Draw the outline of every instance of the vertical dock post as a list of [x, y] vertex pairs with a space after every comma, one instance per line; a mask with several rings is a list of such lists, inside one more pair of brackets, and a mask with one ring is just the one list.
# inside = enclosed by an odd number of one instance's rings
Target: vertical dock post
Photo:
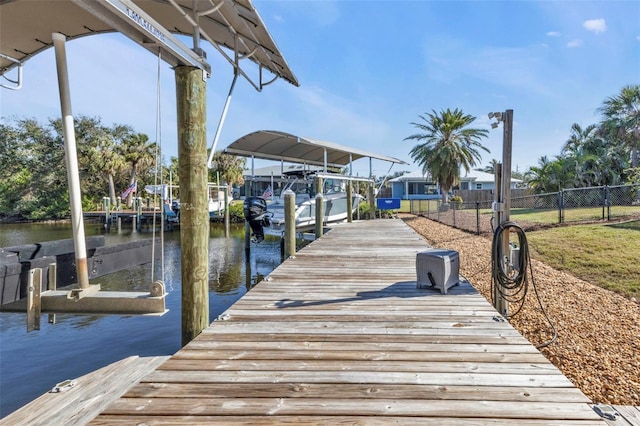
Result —
[[110, 197], [103, 197], [103, 207], [105, 211], [105, 229], [110, 232], [111, 224], [111, 207], [110, 209], [111, 202]]
[[230, 234], [230, 220], [229, 203], [228, 188], [224, 188], [224, 207], [225, 205], [224, 214], [225, 238], [229, 238]]
[[[245, 252], [248, 254], [250, 251], [251, 237], [251, 230], [249, 222], [245, 219], [244, 223], [245, 229]], [[247, 180], [245, 182], [245, 199], [251, 196], [251, 192], [250, 191], [251, 187], [250, 182], [251, 181]]]
[[201, 69], [187, 66], [179, 66], [175, 69], [177, 112], [179, 173], [181, 189], [181, 221], [180, 226], [181, 248], [182, 310], [182, 346], [194, 339], [209, 323], [209, 300], [208, 283], [209, 267], [208, 263], [209, 219], [207, 201], [207, 183], [208, 179], [206, 133], [206, 83]]
[[352, 182], [350, 179], [347, 183], [347, 222], [350, 223], [353, 221], [352, 215], [353, 207], [353, 199]]
[[296, 247], [296, 235], [295, 212], [295, 193], [289, 189], [284, 192], [285, 216], [284, 250], [284, 260], [295, 255]]
[[323, 194], [320, 192], [316, 194], [315, 201], [315, 238], [317, 239], [323, 236], [324, 215], [324, 199]]
[[375, 195], [375, 187], [374, 189], [375, 183], [371, 182], [369, 186], [369, 195], [370, 215], [370, 219], [376, 219], [376, 214]]
[[141, 232], [143, 223], [142, 204], [142, 199], [141, 197], [137, 197], [133, 200], [137, 201], [135, 202], [136, 208], [136, 215], [138, 219], [138, 224], [137, 229], [140, 233]]

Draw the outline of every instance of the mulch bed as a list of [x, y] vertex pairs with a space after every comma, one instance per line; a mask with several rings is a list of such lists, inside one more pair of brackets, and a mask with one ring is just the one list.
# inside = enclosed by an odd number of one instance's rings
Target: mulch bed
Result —
[[[539, 350], [594, 403], [624, 405], [640, 405], [640, 304], [617, 294], [594, 285], [533, 259], [532, 264], [535, 287], [547, 315], [556, 327], [558, 335], [556, 341]], [[458, 250], [460, 257], [460, 275], [469, 281], [487, 300], [491, 301], [491, 234], [478, 236], [416, 215], [401, 214], [400, 218], [421, 235], [432, 247]], [[537, 346], [549, 341], [553, 335], [553, 331], [537, 301], [530, 280], [529, 291], [522, 310], [508, 320], [524, 337]], [[510, 307], [509, 312], [514, 312], [516, 307]]]

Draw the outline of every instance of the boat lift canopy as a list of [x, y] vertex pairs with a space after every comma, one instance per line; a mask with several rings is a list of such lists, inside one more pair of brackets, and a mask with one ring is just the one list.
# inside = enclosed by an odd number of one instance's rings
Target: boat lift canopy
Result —
[[[28, 288], [33, 289], [24, 302], [28, 315], [28, 328], [38, 329], [41, 309], [51, 309], [61, 312], [70, 312], [82, 305], [83, 312], [115, 313], [124, 311], [109, 308], [119, 299], [129, 313], [164, 313], [165, 284], [159, 281], [151, 283], [150, 292], [142, 296], [121, 291], [106, 298], [99, 285], [89, 285], [86, 250], [73, 122], [70, 99], [65, 46], [66, 41], [89, 35], [111, 32], [120, 32], [173, 67], [190, 66], [202, 70], [203, 81], [212, 74], [204, 51], [199, 44], [202, 39], [208, 41], [234, 68], [234, 83], [239, 74], [258, 90], [280, 78], [298, 87], [298, 83], [250, 0], [58, 0], [54, 1], [0, 0], [0, 87], [17, 91], [22, 85], [22, 68], [25, 61], [54, 45], [60, 92], [68, 174], [74, 247], [79, 288], [57, 294], [56, 285], [43, 287], [43, 268], [31, 268]], [[257, 83], [239, 64], [244, 59], [248, 59], [259, 68]], [[189, 35], [193, 40], [193, 48], [189, 47], [173, 34]], [[263, 79], [265, 69], [274, 75]], [[56, 300], [55, 308], [45, 303]], [[208, 310], [208, 306], [203, 306], [202, 311]]]
[[340, 145], [332, 142], [322, 141], [307, 137], [298, 136], [285, 132], [266, 130], [262, 130], [245, 135], [229, 145], [224, 151], [225, 153], [260, 159], [277, 160], [311, 165], [343, 167], [360, 158], [370, 158], [400, 164], [408, 164], [404, 161], [393, 157], [373, 153]]
[[[62, 33], [69, 40], [89, 35], [118, 31], [155, 54], [161, 51], [163, 59], [171, 65], [192, 65], [210, 73], [210, 68], [206, 60], [206, 55], [201, 49], [188, 47], [173, 35], [178, 34], [194, 37], [194, 44], [198, 45], [201, 38], [208, 41], [233, 65], [237, 72], [245, 77], [259, 90], [272, 81], [262, 82], [262, 70], [264, 69], [296, 86], [299, 84], [250, 0], [204, 0], [196, 2], [188, 0], [62, 0], [50, 1], [0, 0], [0, 74], [13, 85], [2, 85], [7, 88], [18, 89], [21, 84], [21, 67], [25, 61], [53, 45], [52, 33]], [[248, 59], [259, 66], [261, 80], [255, 84], [239, 65], [241, 59]], [[7, 73], [17, 67], [19, 76], [8, 77]]]

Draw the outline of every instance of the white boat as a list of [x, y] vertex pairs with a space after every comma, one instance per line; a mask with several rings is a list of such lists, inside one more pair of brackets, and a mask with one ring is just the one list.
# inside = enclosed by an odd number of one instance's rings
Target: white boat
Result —
[[232, 195], [227, 195], [227, 201], [225, 205], [225, 189], [219, 190], [221, 189], [216, 190], [213, 186], [209, 186], [208, 197], [208, 209], [210, 217], [213, 217], [222, 215], [228, 206], [232, 199]]
[[[347, 192], [337, 192], [333, 193], [323, 194], [324, 214], [323, 224], [328, 225], [346, 221], [348, 217], [347, 208]], [[315, 229], [316, 219], [316, 197], [307, 199], [300, 204], [296, 203], [295, 217], [296, 227], [296, 232], [300, 233], [310, 231]], [[269, 220], [270, 225], [263, 228], [266, 235], [280, 236], [284, 233], [285, 225], [284, 205], [275, 206], [267, 204], [267, 211], [273, 213]], [[359, 203], [365, 198], [358, 194], [352, 194], [352, 215], [357, 211]]]
[[[405, 161], [392, 157], [343, 146], [335, 143], [273, 130], [259, 130], [241, 137], [224, 149], [225, 153], [251, 158], [251, 171], [254, 159], [280, 161], [282, 174], [284, 174], [284, 161], [305, 165], [322, 167], [323, 172], [317, 175], [325, 180], [329, 168], [348, 170], [349, 175], [340, 175], [343, 180], [373, 184], [372, 160], [380, 160], [398, 164], [407, 164]], [[268, 207], [265, 199], [258, 197], [246, 197], [244, 206], [245, 216], [251, 227], [257, 243], [264, 237], [263, 228], [268, 233], [281, 235], [280, 212], [283, 208], [283, 202], [277, 203], [271, 202]], [[358, 195], [353, 196], [353, 212], [346, 212], [346, 193], [343, 189], [335, 190], [324, 192], [326, 198], [325, 221], [328, 224], [346, 220], [349, 213], [357, 212], [358, 204], [364, 198]], [[296, 193], [296, 229], [301, 230], [315, 227], [315, 198], [309, 191]], [[352, 162], [362, 158], [369, 158], [369, 178], [361, 178], [353, 175]], [[276, 197], [269, 197], [269, 201], [274, 201]], [[338, 176], [333, 175], [327, 178], [331, 179]], [[311, 185], [307, 184], [305, 188], [309, 189]]]
[[[279, 196], [274, 196], [265, 200], [264, 204], [255, 199], [260, 197], [251, 197], [245, 200], [245, 210], [248, 204], [254, 206], [258, 209], [252, 215], [245, 212], [245, 216], [250, 218], [249, 221], [253, 231], [255, 242], [261, 242], [264, 235], [269, 235], [279, 237], [283, 235], [285, 228], [284, 193], [288, 190], [294, 188], [298, 180], [294, 179], [286, 185]], [[324, 226], [347, 221], [349, 214], [353, 215], [357, 212], [359, 204], [365, 198], [359, 194], [352, 193], [352, 212], [347, 212], [347, 193], [343, 184], [331, 187], [323, 193], [324, 215]], [[295, 213], [296, 233], [302, 233], [314, 230], [316, 223], [316, 198], [314, 194], [295, 192]], [[331, 183], [335, 183], [337, 179], [333, 179]]]
[[[227, 201], [225, 206], [225, 196], [226, 186], [209, 183], [208, 186], [208, 210], [210, 218], [223, 215], [226, 209], [233, 199], [231, 195], [227, 195]], [[171, 210], [175, 212], [179, 215], [180, 205], [180, 199], [173, 199], [171, 205]]]

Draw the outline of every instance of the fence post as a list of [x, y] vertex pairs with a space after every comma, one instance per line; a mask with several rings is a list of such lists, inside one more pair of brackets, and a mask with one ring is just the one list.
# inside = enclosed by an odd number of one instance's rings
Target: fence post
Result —
[[476, 219], [477, 231], [477, 235], [480, 235], [480, 212], [479, 214], [480, 207], [480, 203], [478, 200], [476, 203]]
[[607, 187], [606, 185], [602, 187], [602, 220], [606, 219], [605, 218], [605, 207], [607, 203]]
[[563, 221], [563, 192], [562, 190], [558, 192], [558, 205], [559, 221], [560, 225]]
[[607, 221], [610, 221], [610, 207], [611, 203], [610, 198], [611, 194], [610, 193], [610, 188], [607, 184], [605, 187], [605, 196], [607, 211]]

